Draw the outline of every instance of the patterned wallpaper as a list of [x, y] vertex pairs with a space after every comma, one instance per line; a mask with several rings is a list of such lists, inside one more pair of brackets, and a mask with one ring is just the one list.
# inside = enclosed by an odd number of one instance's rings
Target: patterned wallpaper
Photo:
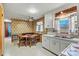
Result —
[[19, 20], [12, 20], [11, 27], [12, 25], [12, 34], [18, 34], [25, 33], [29, 33], [34, 32], [34, 22], [31, 22]]

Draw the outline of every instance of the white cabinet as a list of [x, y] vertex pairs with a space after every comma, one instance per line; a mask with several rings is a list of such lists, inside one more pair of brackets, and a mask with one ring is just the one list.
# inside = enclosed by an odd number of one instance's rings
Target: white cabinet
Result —
[[53, 28], [53, 22], [54, 18], [53, 13], [47, 13], [48, 14], [45, 14], [44, 18], [44, 22], [45, 24], [44, 23], [45, 28]]
[[60, 48], [59, 44], [60, 44], [59, 40], [55, 38], [51, 38], [50, 41], [50, 51], [54, 52], [55, 54], [59, 54], [59, 46]]
[[72, 42], [64, 40], [63, 40], [59, 40], [61, 41], [60, 44], [60, 53]]
[[50, 38], [50, 51], [54, 52], [55, 44], [54, 38]]
[[46, 38], [48, 37], [43, 36], [42, 39], [42, 46], [45, 47], [46, 47]]
[[44, 47], [48, 49], [49, 49], [49, 38], [45, 36], [43, 37], [42, 46]]
[[58, 38], [47, 36], [43, 36], [42, 39], [42, 46], [54, 53], [58, 55], [72, 42], [70, 41], [66, 41], [68, 40]]

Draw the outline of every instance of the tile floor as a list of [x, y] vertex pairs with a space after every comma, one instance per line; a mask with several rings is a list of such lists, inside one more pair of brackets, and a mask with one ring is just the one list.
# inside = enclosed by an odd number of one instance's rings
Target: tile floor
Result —
[[4, 56], [55, 56], [55, 55], [44, 49], [42, 47], [41, 43], [39, 43], [35, 46], [32, 46], [31, 49], [28, 45], [27, 47], [23, 46], [19, 48], [16, 43], [11, 43], [11, 38], [9, 36], [8, 38], [5, 38], [4, 42], [5, 40], [4, 47], [5, 47], [4, 52]]

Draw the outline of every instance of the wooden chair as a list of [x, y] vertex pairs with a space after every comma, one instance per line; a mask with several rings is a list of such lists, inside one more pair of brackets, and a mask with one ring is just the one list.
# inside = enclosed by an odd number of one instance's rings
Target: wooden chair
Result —
[[36, 36], [32, 35], [29, 39], [30, 39], [30, 46], [29, 44], [30, 48], [32, 45], [36, 45], [37, 41]]
[[19, 45], [18, 43], [19, 47], [22, 46], [27, 46], [27, 39], [25, 38], [23, 38], [19, 36]]

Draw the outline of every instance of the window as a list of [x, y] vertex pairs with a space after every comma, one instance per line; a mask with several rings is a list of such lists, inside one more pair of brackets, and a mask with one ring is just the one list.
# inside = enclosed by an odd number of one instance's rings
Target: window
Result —
[[43, 22], [37, 22], [36, 27], [36, 32], [43, 32]]
[[74, 32], [75, 33], [78, 28], [78, 27], [77, 23], [78, 25], [77, 16], [76, 15], [72, 15], [71, 18], [71, 24], [72, 22], [71, 27], [72, 27], [71, 32]]

